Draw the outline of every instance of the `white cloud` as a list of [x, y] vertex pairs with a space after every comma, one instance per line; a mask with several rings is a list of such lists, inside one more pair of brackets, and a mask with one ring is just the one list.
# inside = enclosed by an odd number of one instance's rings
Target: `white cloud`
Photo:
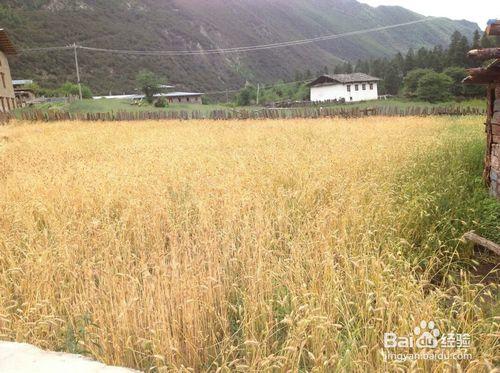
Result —
[[487, 20], [493, 18], [500, 18], [500, 7], [499, 0], [474, 0], [473, 2], [462, 0], [359, 0], [372, 6], [387, 5], [398, 5], [427, 16], [445, 17], [457, 20], [466, 19], [477, 23], [481, 28], [485, 29]]

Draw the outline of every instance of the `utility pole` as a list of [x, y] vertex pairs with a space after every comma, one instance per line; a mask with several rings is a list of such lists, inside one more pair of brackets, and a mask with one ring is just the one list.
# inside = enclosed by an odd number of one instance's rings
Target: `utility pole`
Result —
[[83, 99], [81, 83], [80, 76], [79, 66], [77, 50], [78, 47], [77, 47], [76, 43], [73, 44], [74, 52], [75, 62], [77, 78], [77, 82], [79, 90], [79, 97], [81, 101]]
[[257, 106], [259, 105], [260, 87], [260, 83], [258, 83], [257, 90], [257, 97], [256, 102]]

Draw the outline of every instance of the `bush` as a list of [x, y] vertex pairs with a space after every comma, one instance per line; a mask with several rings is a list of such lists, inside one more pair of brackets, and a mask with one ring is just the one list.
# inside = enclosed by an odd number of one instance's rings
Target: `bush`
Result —
[[[69, 82], [67, 82], [64, 84], [57, 90], [59, 94], [66, 97], [73, 96], [79, 96], [79, 88], [78, 84], [73, 83]], [[94, 96], [90, 88], [82, 84], [81, 86], [82, 90], [82, 98], [86, 99], [90, 99]]]
[[429, 73], [434, 71], [430, 69], [415, 69], [408, 72], [403, 81], [403, 92], [406, 97], [416, 97], [417, 95], [418, 83], [421, 77]]
[[431, 103], [449, 100], [451, 98], [450, 89], [453, 84], [453, 80], [447, 75], [443, 73], [438, 73], [431, 71], [422, 76], [418, 81], [417, 96], [420, 100], [431, 102]]
[[471, 85], [462, 83], [463, 79], [467, 77], [468, 74], [465, 68], [457, 67], [451, 67], [444, 70], [444, 74], [448, 75], [453, 81], [453, 84], [451, 88], [451, 93], [456, 97], [477, 97], [479, 96], [484, 97], [485, 93], [484, 87], [480, 85]]
[[164, 97], [160, 97], [154, 102], [154, 106], [158, 108], [164, 108], [168, 106], [167, 103], [166, 99]]
[[246, 87], [239, 92], [236, 98], [236, 102], [238, 106], [250, 106], [256, 99], [256, 89], [255, 87], [251, 85], [247, 85]]
[[466, 69], [459, 67], [449, 67], [442, 72], [452, 79], [452, 85], [450, 89], [451, 94], [456, 97], [464, 96], [465, 87], [462, 81], [467, 75]]

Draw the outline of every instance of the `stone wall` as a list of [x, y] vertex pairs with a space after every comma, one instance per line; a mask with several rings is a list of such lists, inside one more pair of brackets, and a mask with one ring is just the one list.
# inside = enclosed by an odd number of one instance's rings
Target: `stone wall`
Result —
[[491, 97], [490, 103], [491, 107], [489, 111], [489, 119], [491, 131], [488, 135], [489, 157], [489, 170], [490, 192], [495, 197], [500, 198], [500, 85], [497, 85], [492, 94], [495, 97]]

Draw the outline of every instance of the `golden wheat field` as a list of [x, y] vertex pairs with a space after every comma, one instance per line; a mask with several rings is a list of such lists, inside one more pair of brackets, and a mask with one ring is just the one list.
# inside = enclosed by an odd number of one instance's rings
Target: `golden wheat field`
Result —
[[[459, 240], [463, 233], [473, 228], [494, 239], [500, 232], [500, 204], [488, 198], [480, 179], [484, 138], [482, 118], [382, 118], [220, 122], [173, 122], [12, 124], [0, 129], [0, 339], [32, 343], [42, 348], [84, 354], [106, 363], [148, 371], [292, 372], [491, 371], [499, 363], [498, 292], [494, 283], [476, 281], [472, 273], [475, 264], [471, 249]], [[384, 332], [407, 337], [422, 320], [434, 321], [442, 332], [469, 333], [471, 338], [468, 359], [401, 361], [384, 358]]]

